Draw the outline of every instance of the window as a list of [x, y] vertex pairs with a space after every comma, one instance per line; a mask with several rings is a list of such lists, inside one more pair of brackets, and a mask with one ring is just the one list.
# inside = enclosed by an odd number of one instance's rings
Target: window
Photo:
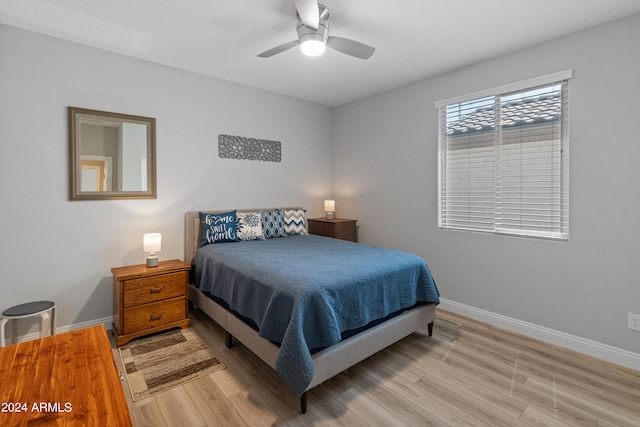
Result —
[[572, 70], [550, 75], [436, 103], [439, 111], [439, 227], [446, 229], [477, 231], [564, 240], [568, 239], [568, 80], [572, 74]]

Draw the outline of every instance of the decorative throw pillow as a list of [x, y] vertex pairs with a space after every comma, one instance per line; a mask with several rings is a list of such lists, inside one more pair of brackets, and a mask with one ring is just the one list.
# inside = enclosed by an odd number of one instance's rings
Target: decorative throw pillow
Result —
[[284, 216], [285, 232], [289, 235], [307, 235], [308, 233], [306, 227], [306, 218], [305, 214], [306, 210], [300, 209], [298, 210], [284, 210]]
[[262, 217], [262, 225], [264, 234], [266, 238], [285, 237], [288, 235], [285, 231], [283, 211], [281, 210], [263, 212]]
[[230, 242], [237, 241], [236, 218], [236, 211], [234, 210], [229, 212], [216, 214], [199, 212], [200, 214], [202, 233], [201, 246], [213, 243], [222, 242]]
[[237, 212], [236, 217], [236, 222], [237, 236], [239, 241], [254, 240], [265, 240], [262, 225], [262, 211], [256, 211], [254, 212]]

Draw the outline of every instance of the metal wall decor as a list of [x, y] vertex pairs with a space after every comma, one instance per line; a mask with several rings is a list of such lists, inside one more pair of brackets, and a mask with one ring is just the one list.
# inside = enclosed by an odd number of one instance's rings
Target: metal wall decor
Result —
[[277, 162], [281, 162], [281, 141], [275, 141], [220, 134], [218, 143], [219, 147], [219, 157], [224, 158], [254, 160]]

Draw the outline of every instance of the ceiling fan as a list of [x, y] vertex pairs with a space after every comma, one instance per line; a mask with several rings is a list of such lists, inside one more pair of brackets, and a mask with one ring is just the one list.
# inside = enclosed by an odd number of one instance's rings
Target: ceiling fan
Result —
[[295, 0], [298, 21], [297, 26], [298, 40], [291, 41], [275, 47], [259, 54], [258, 57], [267, 58], [285, 51], [295, 46], [300, 45], [302, 52], [309, 56], [317, 56], [323, 54], [326, 46], [343, 53], [358, 58], [366, 60], [375, 52], [375, 48], [353, 40], [339, 37], [329, 36], [329, 26], [328, 22], [329, 14], [329, 10], [323, 5], [318, 3], [317, 0]]

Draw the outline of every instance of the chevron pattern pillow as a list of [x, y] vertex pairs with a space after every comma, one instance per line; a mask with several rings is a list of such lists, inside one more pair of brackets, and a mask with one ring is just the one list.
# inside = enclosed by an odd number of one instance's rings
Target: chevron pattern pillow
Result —
[[285, 228], [283, 210], [277, 210], [275, 211], [271, 211], [263, 212], [262, 219], [262, 225], [263, 231], [265, 238], [286, 237], [287, 235]]
[[284, 224], [285, 232], [289, 235], [307, 235], [308, 233], [306, 227], [306, 212], [303, 208], [298, 210], [284, 210]]

